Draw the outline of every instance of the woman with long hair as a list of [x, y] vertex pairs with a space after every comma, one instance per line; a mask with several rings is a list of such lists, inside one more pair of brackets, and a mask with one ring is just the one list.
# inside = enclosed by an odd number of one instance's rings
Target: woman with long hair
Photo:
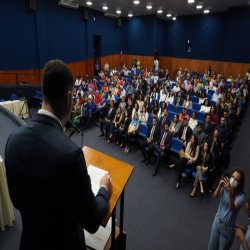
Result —
[[205, 99], [203, 105], [201, 107], [200, 112], [207, 113], [209, 113], [211, 108], [210, 103], [211, 102], [207, 99]]
[[185, 108], [189, 108], [192, 109], [193, 107], [190, 95], [188, 94], [187, 93], [186, 100], [185, 100], [183, 105]]
[[239, 168], [235, 168], [231, 170], [229, 177], [223, 176], [217, 188], [214, 193], [214, 198], [220, 198], [220, 203], [217, 214], [215, 216], [212, 227], [208, 250], [221, 249], [230, 249], [234, 240], [235, 230], [233, 224], [236, 221], [239, 211], [244, 203], [245, 196], [244, 191], [245, 175], [243, 170]]
[[139, 119], [141, 123], [147, 125], [148, 118], [148, 114], [145, 104], [142, 108], [142, 112], [137, 113], [139, 114]]
[[138, 103], [135, 103], [134, 109], [133, 109], [131, 117], [133, 118], [135, 113], [138, 113], [139, 111], [139, 107]]
[[159, 108], [158, 116], [159, 120], [161, 116], [164, 116], [164, 109], [166, 108], [166, 104], [167, 103], [163, 102], [160, 109]]
[[208, 113], [210, 116], [210, 120], [213, 125], [216, 126], [218, 121], [218, 117], [216, 111], [215, 110], [215, 106], [211, 106], [210, 112]]
[[192, 114], [192, 118], [190, 118], [188, 125], [193, 131], [197, 128], [198, 122], [196, 115], [196, 111], [195, 110]]
[[174, 100], [174, 96], [172, 91], [171, 89], [168, 93], [166, 100], [167, 105], [169, 103], [173, 104]]
[[201, 96], [199, 98], [199, 104], [203, 105], [204, 102], [206, 98], [207, 100], [206, 96], [206, 93], [205, 92], [201, 92]]
[[199, 152], [199, 148], [196, 135], [192, 135], [191, 140], [192, 141], [188, 143], [185, 152], [185, 157], [183, 157], [176, 162], [176, 163], [169, 166], [171, 168], [177, 167], [175, 168], [178, 170], [177, 179], [176, 189], [178, 189], [179, 188], [182, 177], [182, 175], [184, 168], [194, 169], [196, 162], [198, 158]]
[[178, 114], [175, 114], [174, 117], [173, 122], [171, 122], [169, 129], [169, 130], [171, 133], [173, 137], [177, 136], [178, 133], [182, 124], [182, 123], [183, 122], [179, 121], [179, 117]]
[[149, 114], [151, 114], [151, 107], [150, 98], [148, 98], [147, 97], [146, 102], [145, 106], [146, 104], [146, 109]]
[[139, 97], [139, 101], [138, 99], [137, 103], [139, 107], [140, 112], [141, 111], [143, 106], [144, 106], [143, 96], [140, 94]]
[[153, 110], [152, 108], [151, 115], [152, 115], [156, 117], [157, 117], [159, 110], [158, 103], [159, 102], [155, 100], [154, 103]]
[[204, 193], [203, 184], [203, 182], [202, 181], [204, 176], [206, 176], [206, 175], [213, 166], [213, 159], [212, 155], [210, 151], [210, 147], [208, 142], [205, 142], [203, 146], [203, 148], [200, 152], [198, 160], [198, 165], [196, 168], [197, 172], [196, 173], [196, 177], [194, 183], [194, 188], [190, 196], [190, 197], [194, 197], [198, 186], [199, 183], [200, 185], [200, 190], [202, 194]]

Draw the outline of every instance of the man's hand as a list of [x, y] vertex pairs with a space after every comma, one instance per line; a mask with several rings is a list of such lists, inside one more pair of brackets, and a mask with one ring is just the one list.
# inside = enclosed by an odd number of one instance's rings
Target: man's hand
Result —
[[151, 140], [147, 138], [147, 143], [150, 144], [151, 142]]
[[247, 228], [244, 227], [238, 224], [237, 225], [236, 224], [237, 228], [241, 229], [245, 234], [247, 232]]
[[109, 119], [105, 118], [105, 122], [108, 122], [108, 120]]
[[242, 232], [241, 228], [235, 228], [235, 232], [237, 237], [241, 240], [243, 240], [245, 236], [244, 235], [243, 230]]
[[187, 143], [185, 141], [184, 143], [183, 141], [183, 145], [185, 148]]
[[163, 150], [165, 150], [165, 147], [160, 148]]
[[107, 174], [106, 174], [101, 178], [100, 183], [100, 188], [102, 185], [103, 187], [104, 185], [110, 194], [111, 188], [111, 179], [109, 175]]

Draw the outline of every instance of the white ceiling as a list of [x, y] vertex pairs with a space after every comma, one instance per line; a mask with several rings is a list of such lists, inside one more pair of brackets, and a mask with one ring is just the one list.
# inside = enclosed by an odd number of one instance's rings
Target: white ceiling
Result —
[[[157, 14], [157, 17], [164, 19], [171, 19], [168, 17], [166, 17], [166, 14], [172, 14], [172, 17], [175, 16], [189, 15], [202, 14], [204, 10], [209, 9], [210, 13], [221, 12], [226, 12], [230, 7], [243, 6], [249, 4], [250, 0], [195, 0], [195, 2], [191, 4], [188, 3], [188, 0], [139, 0], [141, 4], [134, 4], [132, 0], [72, 0], [75, 2], [80, 4], [81, 6], [91, 8], [100, 11], [105, 12], [116, 13], [116, 10], [122, 10], [120, 16], [127, 17], [130, 12], [135, 16], [140, 16], [144, 15]], [[201, 5], [204, 7], [201, 9], [196, 9], [196, 5]], [[160, 15], [156, 12], [160, 9], [164, 11]], [[108, 10], [103, 11], [102, 6], [107, 6]], [[147, 5], [151, 5], [152, 9], [148, 10], [146, 7]], [[87, 1], [91, 1], [92, 5], [90, 6], [86, 4]]]

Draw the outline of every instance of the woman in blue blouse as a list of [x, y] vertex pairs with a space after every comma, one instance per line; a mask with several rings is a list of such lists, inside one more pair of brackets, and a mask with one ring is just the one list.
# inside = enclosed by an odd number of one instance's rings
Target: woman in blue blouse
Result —
[[125, 139], [125, 144], [126, 146], [124, 152], [127, 153], [129, 152], [129, 147], [131, 138], [135, 138], [137, 135], [138, 130], [140, 125], [138, 113], [136, 112], [135, 111], [134, 117], [129, 126], [128, 131], [126, 134]]
[[215, 198], [221, 197], [219, 208], [214, 220], [212, 227], [208, 250], [226, 250], [230, 248], [234, 240], [235, 230], [233, 224], [236, 220], [238, 213], [244, 202], [245, 197], [244, 192], [244, 182], [245, 178], [244, 171], [239, 168], [234, 168], [230, 173], [230, 177], [222, 178], [214, 194]]

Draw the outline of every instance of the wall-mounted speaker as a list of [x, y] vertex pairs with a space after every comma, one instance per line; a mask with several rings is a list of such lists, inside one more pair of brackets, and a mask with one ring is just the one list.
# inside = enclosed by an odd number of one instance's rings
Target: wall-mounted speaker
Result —
[[88, 10], [84, 10], [84, 20], [88, 20]]
[[121, 25], [121, 18], [118, 18], [117, 21], [117, 26], [120, 27]]
[[36, 0], [30, 0], [30, 9], [32, 10], [36, 10]]

